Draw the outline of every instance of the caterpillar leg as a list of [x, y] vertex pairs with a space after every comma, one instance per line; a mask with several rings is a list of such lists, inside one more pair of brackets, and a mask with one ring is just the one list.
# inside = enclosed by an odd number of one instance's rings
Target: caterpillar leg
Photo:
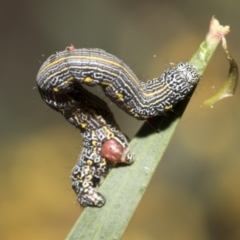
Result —
[[95, 188], [91, 187], [84, 188], [80, 191], [78, 192], [79, 189], [76, 185], [75, 187], [75, 183], [73, 183], [72, 187], [76, 193], [77, 195], [77, 200], [83, 208], [88, 206], [93, 207], [102, 207], [105, 203], [106, 201], [103, 195], [102, 195], [98, 192], [97, 192]]
[[72, 173], [72, 186], [77, 196], [78, 202], [84, 207], [88, 206], [95, 207], [99, 207], [103, 206], [105, 202], [105, 198], [96, 190], [100, 183], [101, 178], [105, 177], [113, 165], [120, 162], [130, 164], [133, 162], [133, 157], [129, 149], [125, 136], [119, 132], [114, 128], [108, 128], [105, 127], [90, 131], [86, 131], [82, 132], [84, 141], [83, 144], [83, 150], [78, 162], [74, 169]]
[[103, 196], [93, 188], [89, 188], [84, 194], [78, 196], [77, 200], [81, 205], [81, 206], [85, 207], [89, 206], [94, 207], [101, 207], [105, 204], [106, 200], [105, 200], [104, 196]]
[[99, 192], [95, 191], [99, 184], [102, 177], [106, 176], [106, 175], [111, 167], [110, 163], [105, 160], [107, 159], [97, 156], [97, 155], [90, 160], [89, 158], [83, 158], [84, 152], [88, 152], [88, 149], [85, 148], [82, 155], [81, 155], [79, 163], [74, 167], [72, 174], [72, 187], [76, 193], [78, 202], [84, 207], [90, 206], [93, 207], [102, 207], [105, 203], [105, 199]]
[[81, 183], [78, 182], [80, 181], [73, 181], [72, 186], [72, 187], [75, 192], [77, 196], [77, 200], [80, 204], [81, 206], [86, 207], [88, 206], [93, 207], [102, 207], [105, 203], [106, 201], [104, 197], [100, 193], [96, 191], [96, 188], [92, 187], [90, 182], [86, 179]]

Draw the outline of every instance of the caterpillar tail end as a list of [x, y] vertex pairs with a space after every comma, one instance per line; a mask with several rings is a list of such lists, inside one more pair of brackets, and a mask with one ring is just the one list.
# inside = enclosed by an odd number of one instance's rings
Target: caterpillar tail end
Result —
[[87, 193], [82, 194], [78, 194], [77, 197], [78, 202], [79, 202], [82, 207], [97, 207], [99, 208], [105, 205], [106, 201], [105, 197], [101, 194], [98, 192], [96, 192], [94, 188], [90, 188]]

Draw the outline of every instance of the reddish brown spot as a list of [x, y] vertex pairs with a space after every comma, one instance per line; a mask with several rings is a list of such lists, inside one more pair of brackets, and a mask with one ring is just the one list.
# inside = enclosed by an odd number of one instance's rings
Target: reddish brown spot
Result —
[[70, 51], [74, 51], [75, 49], [76, 48], [72, 45], [67, 47], [66, 46], [66, 50]]
[[122, 145], [114, 139], [109, 139], [111, 140], [107, 140], [103, 145], [101, 151], [101, 155], [110, 161], [117, 162], [122, 162], [122, 157], [124, 153], [124, 149]]

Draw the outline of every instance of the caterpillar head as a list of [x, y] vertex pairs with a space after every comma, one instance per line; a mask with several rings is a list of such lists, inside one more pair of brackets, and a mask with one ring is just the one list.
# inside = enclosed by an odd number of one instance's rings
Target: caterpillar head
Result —
[[188, 83], [192, 85], [196, 85], [200, 79], [200, 76], [197, 69], [188, 62], [180, 62], [180, 63], [175, 66], [177, 67], [175, 67], [177, 71]]

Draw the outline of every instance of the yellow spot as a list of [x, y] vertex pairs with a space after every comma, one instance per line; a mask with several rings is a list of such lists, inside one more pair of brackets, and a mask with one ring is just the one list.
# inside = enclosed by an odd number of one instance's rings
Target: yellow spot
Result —
[[173, 106], [171, 105], [167, 106], [165, 106], [164, 109], [167, 110], [171, 109]]
[[93, 140], [92, 143], [92, 145], [96, 147], [98, 145], [97, 141]]
[[123, 95], [119, 93], [116, 93], [117, 98], [118, 100], [122, 100], [123, 99]]
[[92, 83], [93, 81], [94, 80], [90, 77], [87, 77], [84, 79], [84, 83]]
[[102, 158], [102, 161], [100, 165], [101, 167], [106, 166], [106, 162], [107, 163], [105, 158]]
[[87, 123], [81, 123], [81, 125], [80, 123], [81, 127], [85, 129], [87, 127]]
[[93, 177], [92, 175], [89, 175], [85, 178], [90, 181]]
[[54, 92], [58, 92], [60, 90], [56, 87], [54, 88], [53, 89]]
[[114, 133], [111, 131], [109, 131], [111, 130], [106, 127], [104, 127], [104, 129], [109, 136], [110, 137], [114, 137]]
[[84, 181], [82, 185], [83, 185], [84, 188], [87, 188], [89, 186], [89, 182], [85, 181]]
[[92, 160], [89, 159], [85, 162], [89, 165], [92, 165], [93, 161], [92, 163]]
[[106, 159], [104, 158], [103, 157], [102, 162], [105, 166], [106, 164]]
[[81, 175], [77, 175], [77, 179], [81, 180], [82, 178], [82, 176]]

